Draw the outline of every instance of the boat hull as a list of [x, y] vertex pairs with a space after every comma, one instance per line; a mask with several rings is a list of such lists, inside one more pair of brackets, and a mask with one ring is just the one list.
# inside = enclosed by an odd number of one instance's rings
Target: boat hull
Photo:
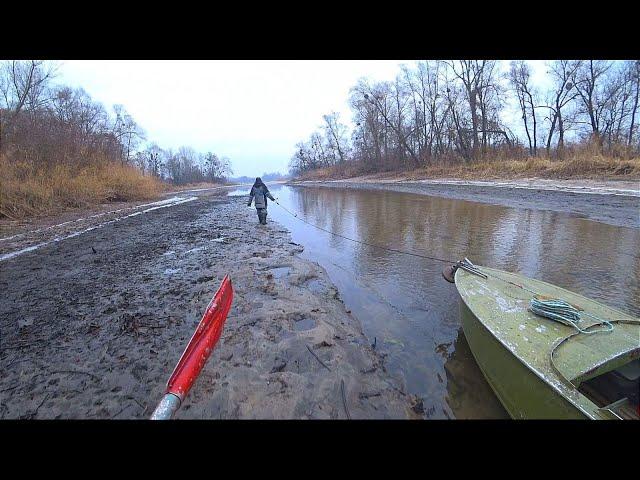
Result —
[[478, 319], [468, 307], [460, 298], [460, 313], [464, 333], [473, 355], [485, 378], [500, 401], [511, 417], [515, 419], [587, 419], [586, 415], [534, 373], [500, 342]]

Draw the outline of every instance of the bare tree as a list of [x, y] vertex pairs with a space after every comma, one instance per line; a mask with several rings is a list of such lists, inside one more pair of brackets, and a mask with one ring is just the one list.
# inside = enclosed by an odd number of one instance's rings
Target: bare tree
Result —
[[160, 178], [163, 164], [163, 158], [166, 157], [166, 152], [162, 149], [155, 143], [150, 144], [144, 151], [147, 168], [151, 174]]
[[34, 110], [42, 106], [46, 100], [45, 93], [50, 80], [56, 75], [57, 65], [38, 60], [29, 61], [6, 61], [0, 64], [0, 152], [3, 147], [3, 136], [11, 129], [16, 118], [23, 110]]
[[[522, 118], [529, 145], [529, 151], [530, 155], [537, 155], [537, 123], [533, 88], [531, 84], [531, 71], [529, 65], [523, 61], [512, 61], [509, 73], [509, 80], [516, 95], [520, 108], [522, 114]], [[528, 119], [532, 119], [532, 131], [530, 134]]]
[[581, 61], [558, 60], [552, 63], [549, 67], [549, 72], [554, 83], [554, 87], [547, 105], [540, 105], [539, 108], [546, 108], [550, 110], [550, 114], [546, 118], [550, 123], [546, 144], [547, 155], [549, 156], [551, 151], [551, 144], [556, 128], [558, 131], [558, 151], [561, 156], [564, 145], [564, 137], [566, 129], [563, 111], [579, 94], [574, 87], [574, 80], [575, 74], [581, 64]]
[[341, 163], [345, 162], [348, 147], [346, 133], [347, 135], [347, 127], [339, 121], [339, 115], [336, 111], [323, 116], [325, 132], [327, 141], [331, 150], [337, 152], [339, 161]]
[[604, 61], [588, 60], [581, 63], [572, 76], [575, 88], [581, 100], [582, 108], [582, 112], [588, 116], [592, 135], [599, 144], [602, 145], [602, 118], [612, 98], [616, 93], [620, 85], [616, 85], [615, 88], [607, 88], [609, 79], [607, 77], [613, 66], [613, 62], [609, 61]]
[[631, 146], [633, 138], [636, 115], [638, 110], [638, 106], [640, 93], [640, 60], [627, 62], [627, 76], [633, 100], [633, 106], [631, 112], [631, 116], [628, 137], [627, 144]]
[[114, 109], [116, 116], [115, 123], [113, 129], [115, 135], [122, 143], [122, 164], [130, 163], [131, 151], [138, 145], [139, 141], [144, 139], [144, 132], [135, 121], [131, 115], [130, 116], [122, 105], [115, 105]]

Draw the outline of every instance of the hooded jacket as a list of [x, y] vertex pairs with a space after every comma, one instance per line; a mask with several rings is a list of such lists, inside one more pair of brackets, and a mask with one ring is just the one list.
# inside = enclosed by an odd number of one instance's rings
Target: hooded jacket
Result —
[[247, 206], [251, 206], [253, 200], [256, 208], [267, 208], [267, 197], [272, 200], [275, 200], [273, 196], [270, 193], [266, 185], [262, 181], [260, 177], [258, 177], [251, 188], [249, 201]]

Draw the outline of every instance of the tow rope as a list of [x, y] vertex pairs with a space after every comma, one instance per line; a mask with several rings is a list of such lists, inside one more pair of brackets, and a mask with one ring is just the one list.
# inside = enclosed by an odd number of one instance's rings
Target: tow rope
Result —
[[608, 321], [586, 312], [584, 314], [600, 321], [601, 325], [606, 325], [606, 329], [587, 330], [580, 328], [579, 323], [581, 319], [580, 312], [569, 303], [561, 299], [544, 299], [535, 292], [517, 284], [494, 275], [481, 272], [473, 263], [466, 258], [460, 262], [391, 248], [351, 238], [334, 232], [314, 224], [299, 216], [282, 205], [278, 201], [274, 200], [283, 210], [301, 221], [330, 234], [353, 242], [393, 252], [451, 264], [442, 271], [443, 276], [449, 283], [454, 283], [455, 269], [461, 268], [486, 279], [488, 275], [528, 291], [535, 295], [530, 302], [529, 310], [533, 313], [562, 323], [577, 329], [579, 333], [590, 334], [613, 331], [614, 326]]
[[274, 200], [282, 209], [299, 220], [310, 225], [315, 228], [335, 236], [357, 243], [384, 250], [411, 256], [447, 263], [455, 263], [455, 261], [440, 258], [391, 248], [367, 242], [351, 238], [334, 232], [314, 224], [297, 215], [297, 213], [291, 211], [282, 205], [276, 200]]

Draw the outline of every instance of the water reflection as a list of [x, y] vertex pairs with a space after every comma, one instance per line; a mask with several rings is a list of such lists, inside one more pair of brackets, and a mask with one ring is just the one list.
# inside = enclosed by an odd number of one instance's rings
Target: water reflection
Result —
[[[337, 233], [379, 245], [454, 260], [467, 256], [474, 262], [520, 273], [560, 285], [636, 315], [640, 314], [639, 259], [636, 249], [640, 239], [640, 230], [611, 226], [555, 212], [519, 209], [397, 192], [328, 189], [274, 185], [269, 187], [282, 204], [310, 222]], [[429, 418], [494, 418], [504, 416], [504, 412], [482, 377], [460, 330], [456, 289], [441, 278], [442, 264], [430, 260], [407, 256], [351, 242], [316, 229], [294, 218], [275, 205], [269, 206], [270, 216], [291, 230], [294, 241], [305, 246], [304, 256], [321, 264], [339, 289], [346, 304], [360, 320], [366, 335], [386, 353], [388, 368], [402, 378], [410, 392], [421, 396]]]
[[470, 419], [501, 418], [509, 418], [508, 414], [499, 401], [494, 395], [489, 385], [484, 378], [474, 359], [461, 327], [459, 328], [456, 339], [447, 351], [444, 367], [446, 374], [447, 388], [448, 394], [446, 398], [446, 402], [456, 418]]

